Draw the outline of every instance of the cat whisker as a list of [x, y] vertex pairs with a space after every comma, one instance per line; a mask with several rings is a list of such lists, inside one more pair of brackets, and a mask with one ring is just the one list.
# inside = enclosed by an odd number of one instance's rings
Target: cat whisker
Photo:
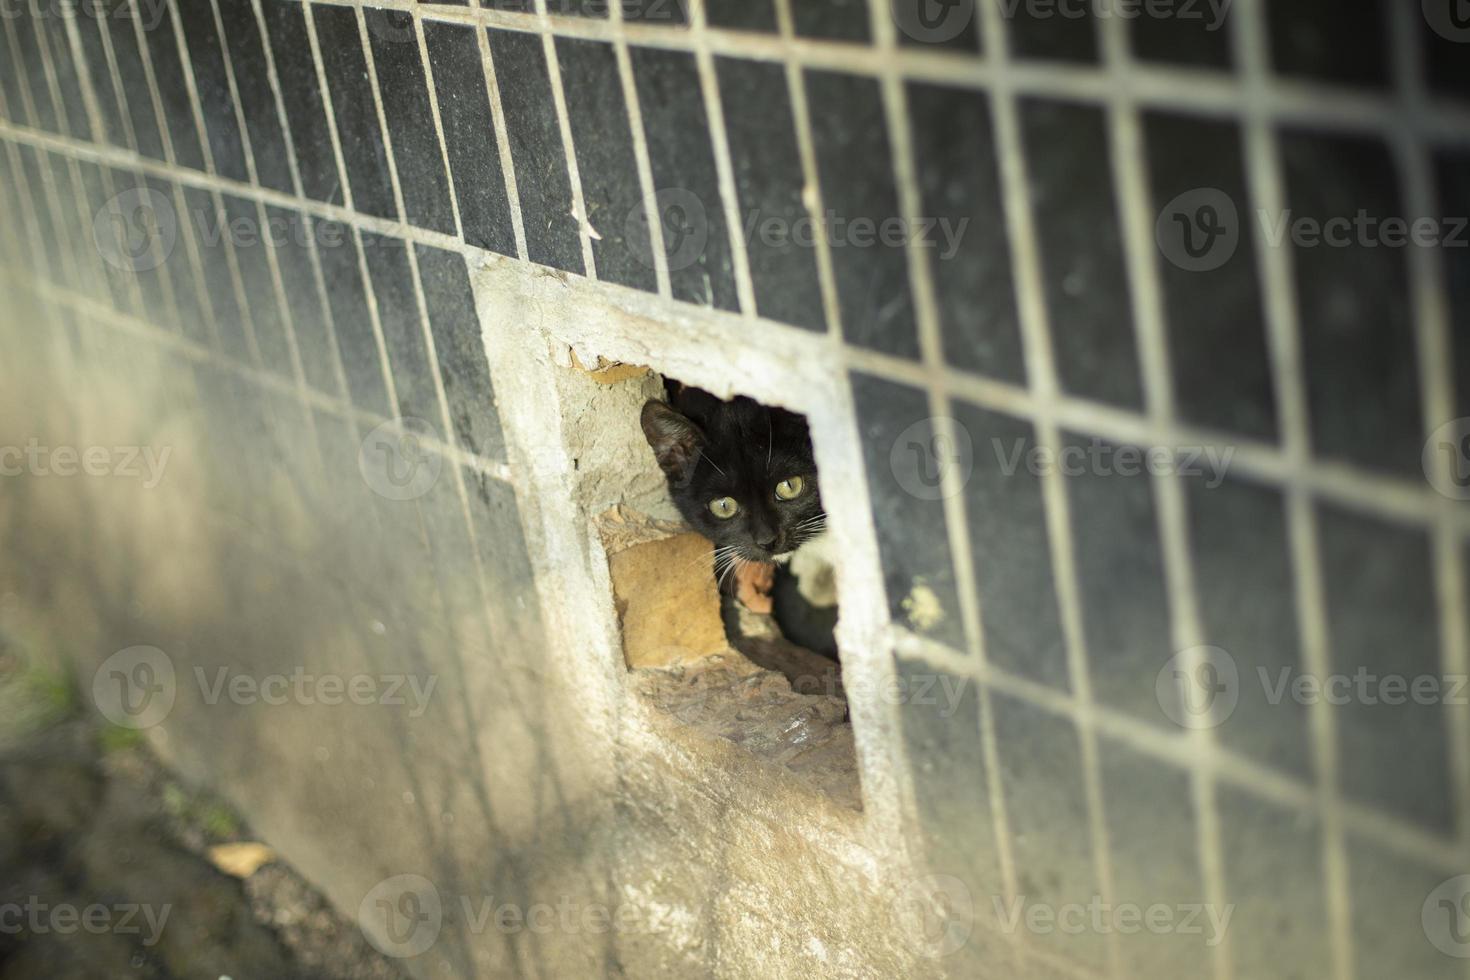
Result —
[[[735, 577], [738, 578], [739, 574], [754, 563], [747, 559], [737, 557], [735, 565]], [[738, 591], [738, 584], [737, 586], [737, 593]]]
[[730, 577], [737, 567], [737, 565], [743, 560], [737, 557], [734, 557], [726, 563], [724, 570], [717, 579], [717, 589], [723, 588], [725, 578]]
[[734, 575], [744, 560], [736, 553], [737, 549], [733, 546], [729, 546], [721, 556], [716, 565], [716, 578], [717, 588], [722, 588], [726, 579]]
[[[722, 556], [734, 551], [734, 546], [722, 546], [715, 548], [710, 554], [717, 567]], [[693, 558], [683, 569], [687, 571], [687, 569], [703, 561], [706, 557], [706, 553], [701, 553]]]
[[722, 476], [726, 475], [723, 470], [708, 457], [701, 448], [698, 456], [706, 461], [719, 472]]

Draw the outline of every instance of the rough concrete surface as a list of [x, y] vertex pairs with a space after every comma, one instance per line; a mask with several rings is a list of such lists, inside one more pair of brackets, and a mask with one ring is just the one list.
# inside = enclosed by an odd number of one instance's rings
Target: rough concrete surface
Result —
[[[153, 489], [125, 480], [17, 480], [0, 499], [0, 535], [9, 549], [0, 580], [7, 607], [26, 610], [46, 656], [86, 695], [107, 658], [142, 644], [164, 653], [174, 696], [168, 712], [140, 736], [185, 785], [207, 787], [409, 977], [943, 977], [950, 971], [909, 915], [915, 875], [897, 826], [887, 721], [866, 701], [853, 726], [862, 811], [728, 739], [685, 723], [647, 698], [624, 664], [607, 561], [592, 517], [619, 503], [668, 520], [674, 516], [637, 424], [637, 408], [659, 385], [651, 374], [605, 384], [571, 368], [568, 345], [534, 343], [535, 304], [517, 301], [518, 317], [483, 320], [521, 333], [515, 344], [487, 335], [517, 483], [482, 480], [448, 465], [430, 492], [412, 502], [385, 500], [366, 487], [356, 459], [333, 450], [363, 434], [357, 420], [303, 408], [293, 388], [229, 389], [229, 378], [158, 347], [118, 345], [98, 330], [87, 342], [114, 345], [82, 366], [58, 357], [43, 334], [22, 338], [16, 355], [51, 360], [75, 397], [50, 399], [40, 376], [0, 391], [0, 441], [21, 444], [34, 432], [81, 445], [172, 446], [168, 477]], [[301, 675], [397, 682], [400, 698], [331, 705], [293, 696], [276, 703], [250, 694], [252, 684]], [[461, 479], [493, 561], [479, 561], [464, 540]], [[844, 664], [844, 683], [867, 675], [886, 653]], [[859, 636], [869, 609], [857, 608], [843, 628]], [[524, 536], [531, 567], [519, 566], [512, 543]], [[832, 726], [837, 706], [812, 721]]]

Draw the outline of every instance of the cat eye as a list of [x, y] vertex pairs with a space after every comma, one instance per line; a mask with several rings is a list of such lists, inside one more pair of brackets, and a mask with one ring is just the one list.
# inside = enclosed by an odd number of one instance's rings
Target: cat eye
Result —
[[727, 520], [735, 516], [739, 509], [738, 503], [732, 497], [723, 497], [710, 501], [708, 508], [717, 517], [723, 520]]
[[804, 478], [796, 476], [782, 481], [776, 485], [775, 494], [780, 500], [791, 500], [799, 496], [804, 491]]

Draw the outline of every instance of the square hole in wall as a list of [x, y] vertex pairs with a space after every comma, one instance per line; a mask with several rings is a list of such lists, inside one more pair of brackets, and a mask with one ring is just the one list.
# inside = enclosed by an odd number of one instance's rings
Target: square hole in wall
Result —
[[834, 632], [837, 616], [835, 557], [827, 543], [820, 480], [805, 418], [740, 395], [727, 399], [641, 369], [615, 364], [588, 372], [601, 384], [633, 387], [609, 410], [632, 418], [603, 419], [606, 428], [591, 445], [584, 481], [606, 485], [606, 460], [612, 457], [629, 492], [594, 518], [608, 568], [621, 645], [633, 688], [645, 702], [699, 731], [728, 740], [852, 809], [860, 809], [856, 759]]

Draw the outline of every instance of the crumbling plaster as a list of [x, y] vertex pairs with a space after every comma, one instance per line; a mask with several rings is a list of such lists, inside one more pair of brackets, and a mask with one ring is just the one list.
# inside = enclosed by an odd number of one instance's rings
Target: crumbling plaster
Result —
[[[581, 695], [619, 755], [618, 769], [678, 797], [743, 811], [745, 821], [768, 821], [789, 836], [787, 850], [776, 854], [755, 840], [710, 842], [710, 853], [738, 852], [739, 863], [784, 877], [793, 930], [825, 900], [821, 891], [802, 892], [807, 875], [791, 876], [793, 863], [842, 868], [841, 883], [826, 899], [879, 912], [884, 923], [862, 939], [923, 976], [943, 970], [893, 923], [892, 906], [906, 884], [920, 874], [911, 858], [895, 707], [879, 697], [850, 698], [863, 796], [862, 814], [846, 813], [758, 765], [736, 748], [692, 733], [642, 703], [626, 680], [606, 556], [594, 526], [595, 515], [622, 503], [663, 518], [673, 516], [664, 485], [636, 421], [643, 400], [660, 393], [656, 376], [635, 374], [609, 385], [580, 368], [610, 362], [645, 366], [724, 396], [740, 393], [807, 415], [824, 481], [842, 614], [837, 631], [848, 689], [873, 693], [892, 681], [892, 642], [841, 345], [798, 329], [762, 323], [763, 345], [749, 345], [743, 318], [711, 310], [671, 309], [654, 297], [548, 274], [526, 277], [520, 264], [494, 257], [474, 273], [482, 323], [513, 470], [524, 478], [522, 505], [543, 614], [557, 655], [571, 658], [589, 683]], [[689, 822], [688, 834], [704, 833], [699, 821]], [[752, 950], [765, 941], [751, 934]]]

